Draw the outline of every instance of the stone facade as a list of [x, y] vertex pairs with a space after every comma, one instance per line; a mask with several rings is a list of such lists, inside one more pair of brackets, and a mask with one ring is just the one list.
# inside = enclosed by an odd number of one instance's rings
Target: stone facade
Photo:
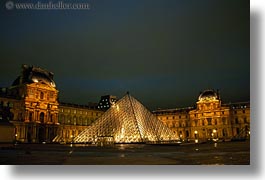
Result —
[[[16, 79], [10, 87], [6, 88], [1, 88], [0, 95], [0, 121], [4, 117], [14, 125], [14, 140], [25, 142], [71, 142], [78, 134], [89, 126], [104, 113], [104, 110], [108, 109], [111, 104], [116, 102], [116, 97], [112, 96], [103, 96], [98, 105], [87, 106], [63, 103], [59, 103], [58, 98], [58, 90], [53, 79], [53, 73], [38, 67], [23, 65], [20, 76]], [[228, 140], [233, 139], [249, 138], [250, 134], [250, 102], [222, 104], [219, 93], [213, 90], [206, 90], [200, 94], [195, 107], [159, 110], [153, 112], [156, 116], [174, 132], [176, 136], [183, 140], [193, 140], [206, 141], [210, 139]], [[5, 108], [11, 109], [7, 117]]]
[[52, 138], [56, 136], [58, 125], [58, 91], [55, 84], [53, 80], [53, 73], [47, 71], [40, 68], [31, 66], [23, 65], [22, 70], [20, 75], [13, 83], [11, 87], [6, 88], [2, 88], [1, 98], [0, 100], [3, 104], [7, 104], [11, 107], [12, 117], [13, 118], [9, 120], [15, 125], [15, 140], [23, 142], [39, 142], [46, 141], [50, 142]]
[[66, 141], [70, 141], [70, 137], [74, 136], [86, 126], [90, 125], [93, 121], [103, 113], [102, 111], [85, 106], [72, 105], [58, 102], [58, 91], [53, 80], [53, 73], [38, 67], [23, 65], [20, 76], [16, 79], [10, 87], [6, 88], [1, 88], [0, 97], [1, 109], [9, 106], [11, 114], [8, 120], [15, 126], [14, 131], [13, 139], [17, 141], [33, 143], [44, 142], [52, 142], [55, 138], [59, 136]]
[[249, 138], [250, 134], [250, 102], [243, 102], [226, 104], [222, 104], [220, 98], [219, 93], [212, 90], [205, 90], [199, 97], [195, 107], [182, 108], [176, 109], [158, 110], [154, 112], [161, 121], [173, 130], [180, 139], [189, 141], [192, 140], [206, 141], [209, 140], [225, 140], [238, 139]]
[[94, 107], [74, 104], [64, 103], [60, 103], [59, 108], [59, 121], [60, 127], [59, 125], [58, 135], [54, 140], [54, 141], [61, 142], [71, 142], [78, 134], [89, 126], [98, 118], [105, 112]]

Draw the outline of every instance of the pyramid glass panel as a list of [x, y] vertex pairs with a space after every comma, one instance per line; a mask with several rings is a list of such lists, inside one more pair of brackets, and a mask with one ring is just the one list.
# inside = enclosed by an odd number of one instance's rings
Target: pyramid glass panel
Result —
[[77, 143], [86, 143], [93, 142], [91, 143], [102, 142], [127, 143], [139, 143], [169, 141], [179, 140], [172, 131], [165, 125], [159, 120], [146, 108], [137, 100], [127, 93], [126, 95], [105, 112], [105, 113], [90, 126], [79, 134], [74, 140]]

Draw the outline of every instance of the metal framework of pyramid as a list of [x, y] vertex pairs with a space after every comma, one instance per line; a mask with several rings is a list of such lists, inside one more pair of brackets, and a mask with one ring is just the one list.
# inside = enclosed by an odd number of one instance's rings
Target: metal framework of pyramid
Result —
[[165, 125], [154, 115], [137, 100], [127, 93], [124, 97], [114, 104], [98, 119], [90, 126], [79, 134], [74, 140], [74, 142], [79, 143], [86, 143], [93, 142], [91, 143], [102, 142], [127, 143], [139, 143], [169, 141], [176, 140], [178, 139], [172, 131]]

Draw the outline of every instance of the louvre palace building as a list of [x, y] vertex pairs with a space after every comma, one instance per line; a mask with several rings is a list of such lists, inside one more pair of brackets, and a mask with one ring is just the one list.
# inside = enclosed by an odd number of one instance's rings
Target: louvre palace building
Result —
[[[242, 102], [225, 104], [221, 102], [220, 93], [214, 90], [206, 90], [201, 93], [194, 107], [158, 110], [150, 112], [138, 101], [131, 96], [127, 95], [116, 102], [116, 96], [102, 96], [101, 100], [97, 103], [88, 105], [82, 105], [60, 102], [58, 98], [59, 91], [53, 79], [54, 74], [42, 68], [26, 65], [22, 65], [21, 72], [19, 76], [14, 81], [11, 86], [0, 89], [0, 128], [5, 126], [1, 122], [9, 122], [8, 129], [11, 123], [13, 127], [9, 139], [25, 143], [58, 142], [86, 142], [87, 136], [93, 139], [96, 135], [100, 138], [115, 139], [120, 142], [136, 142], [153, 139], [156, 137], [167, 139], [178, 139], [182, 141], [190, 141], [227, 140], [245, 138], [250, 138], [250, 102]], [[0, 130], [3, 136], [5, 131]], [[0, 141], [2, 141], [0, 134]]]

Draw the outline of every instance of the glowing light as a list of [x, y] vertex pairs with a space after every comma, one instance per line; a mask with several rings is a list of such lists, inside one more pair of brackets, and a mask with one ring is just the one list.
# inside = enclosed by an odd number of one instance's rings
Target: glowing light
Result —
[[215, 128], [213, 131], [213, 133], [216, 133], [217, 132]]
[[19, 135], [15, 134], [16, 137]]
[[[112, 107], [102, 116], [98, 119], [90, 126], [73, 139], [75, 143], [76, 142], [94, 142], [103, 140], [102, 136], [112, 137], [109, 141], [121, 143], [127, 143], [149, 141], [177, 140], [176, 134], [172, 132], [169, 128], [160, 121], [150, 112], [138, 101], [129, 95], [126, 95], [121, 99], [115, 103], [115, 102], [112, 103]], [[97, 137], [101, 136], [101, 138]]]
[[196, 134], [199, 132], [196, 130], [193, 132]]
[[31, 80], [36, 83], [38, 82], [38, 80], [34, 78], [34, 79]]
[[198, 143], [198, 139], [195, 139], [195, 143]]

